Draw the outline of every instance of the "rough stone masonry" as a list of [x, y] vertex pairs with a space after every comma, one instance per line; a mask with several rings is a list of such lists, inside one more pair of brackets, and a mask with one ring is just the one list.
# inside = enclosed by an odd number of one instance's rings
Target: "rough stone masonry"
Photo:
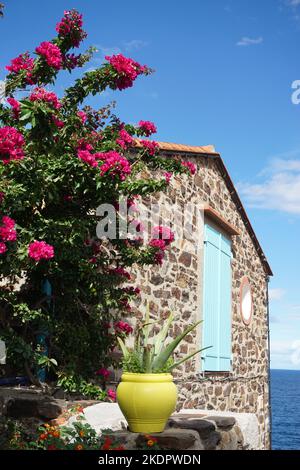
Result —
[[[172, 149], [161, 152], [167, 159], [177, 155], [181, 159], [191, 161], [198, 166], [195, 176], [182, 175], [173, 177], [167, 194], [161, 194], [156, 202], [166, 210], [164, 222], [168, 216], [168, 208], [172, 208], [175, 215], [181, 213], [189, 200], [207, 204], [238, 230], [239, 235], [232, 236], [232, 370], [226, 373], [202, 373], [200, 360], [195, 359], [183, 364], [177, 372], [176, 379], [179, 390], [179, 409], [202, 409], [256, 414], [259, 427], [259, 449], [268, 449], [270, 445], [269, 418], [269, 386], [268, 293], [268, 274], [261, 254], [247, 226], [247, 220], [238, 206], [240, 203], [236, 193], [229, 184], [218, 156], [194, 151], [176, 153]], [[149, 267], [133, 272], [134, 283], [141, 288], [141, 298], [133, 308], [132, 318], [142, 317], [147, 302], [149, 302], [152, 316], [159, 319], [165, 319], [172, 310], [176, 315], [176, 321], [170, 334], [173, 336], [181, 332], [187, 324], [202, 318], [202, 279], [203, 251], [195, 249], [195, 245], [187, 240], [178, 240], [172, 245], [162, 266]], [[240, 314], [240, 292], [241, 280], [246, 275], [251, 283], [254, 308], [250, 325], [245, 325]], [[201, 330], [188, 335], [179, 350], [179, 357], [195, 349], [196, 345], [201, 347]], [[192, 216], [191, 225], [192, 230], [197, 231], [196, 222]], [[146, 207], [150, 201], [144, 201]]]

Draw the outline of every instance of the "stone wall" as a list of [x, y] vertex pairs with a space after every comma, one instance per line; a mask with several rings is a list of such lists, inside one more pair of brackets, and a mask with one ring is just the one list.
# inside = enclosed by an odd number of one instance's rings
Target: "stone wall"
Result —
[[[159, 207], [164, 207], [163, 224], [168, 220], [168, 209], [174, 209], [175, 218], [181, 214], [189, 200], [208, 204], [238, 229], [239, 235], [232, 237], [233, 260], [232, 265], [233, 278], [232, 291], [232, 372], [223, 374], [201, 373], [201, 361], [196, 359], [183, 364], [175, 377], [179, 387], [179, 407], [237, 412], [256, 413], [259, 425], [259, 448], [269, 448], [269, 398], [268, 375], [268, 332], [267, 309], [267, 278], [263, 265], [243, 220], [232, 198], [226, 183], [221, 174], [215, 159], [211, 157], [186, 155], [182, 157], [196, 164], [198, 169], [194, 176], [173, 177], [169, 191], [158, 199]], [[146, 302], [149, 302], [153, 317], [163, 319], [172, 311], [176, 313], [176, 318], [171, 335], [178, 334], [187, 324], [202, 318], [202, 288], [203, 244], [199, 235], [199, 244], [178, 238], [167, 255], [167, 259], [161, 267], [148, 267], [141, 271], [135, 270], [134, 281], [141, 289], [141, 298], [133, 309], [133, 318], [137, 318], [144, 314]], [[252, 287], [254, 307], [253, 317], [249, 327], [241, 321], [239, 296], [240, 284], [243, 276], [248, 276]], [[200, 328], [197, 333], [189, 334], [179, 348], [179, 357], [193, 350], [196, 344], [201, 346], [202, 333]], [[200, 230], [192, 214], [190, 225], [193, 231]]]

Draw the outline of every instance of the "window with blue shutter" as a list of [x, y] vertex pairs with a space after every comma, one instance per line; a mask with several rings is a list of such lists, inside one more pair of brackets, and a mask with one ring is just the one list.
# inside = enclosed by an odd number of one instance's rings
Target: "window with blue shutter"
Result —
[[203, 352], [203, 356], [202, 367], [204, 371], [231, 371], [231, 303], [232, 287], [231, 264], [231, 243], [230, 239], [209, 224], [205, 224], [204, 260], [203, 311], [203, 347], [212, 346], [211, 348]]

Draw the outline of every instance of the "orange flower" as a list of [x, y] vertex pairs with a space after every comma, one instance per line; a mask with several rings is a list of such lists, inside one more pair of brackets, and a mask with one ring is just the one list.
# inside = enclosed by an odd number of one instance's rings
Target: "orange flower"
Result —
[[57, 429], [56, 431], [53, 431], [52, 434], [53, 437], [58, 438], [60, 437], [60, 433]]
[[46, 433], [42, 433], [39, 437], [40, 440], [44, 440], [47, 439], [47, 434]]
[[79, 436], [82, 437], [84, 437], [85, 434], [83, 430], [80, 430], [79, 432]]
[[150, 438], [147, 442], [147, 444], [150, 448], [151, 447], [156, 443], [151, 439]]
[[75, 450], [83, 450], [83, 446], [80, 444], [79, 444], [75, 446]]

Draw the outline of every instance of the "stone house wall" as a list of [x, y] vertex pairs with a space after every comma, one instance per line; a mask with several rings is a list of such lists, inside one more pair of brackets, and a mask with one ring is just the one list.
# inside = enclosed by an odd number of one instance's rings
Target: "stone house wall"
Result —
[[[184, 408], [192, 408], [233, 412], [254, 413], [257, 417], [259, 425], [259, 448], [269, 448], [269, 391], [268, 372], [269, 368], [268, 349], [268, 301], [267, 286], [268, 278], [264, 266], [227, 185], [214, 158], [209, 156], [181, 154], [180, 158], [191, 161], [197, 165], [197, 173], [193, 176], [186, 175], [173, 177], [168, 192], [159, 196], [158, 202], [160, 207], [175, 209], [175, 217], [182, 212], [187, 202], [193, 200], [208, 204], [239, 230], [239, 236], [232, 236], [232, 371], [225, 373], [201, 373], [201, 360], [195, 359], [183, 364], [177, 372], [176, 376], [179, 392], [179, 407]], [[187, 324], [202, 318], [202, 293], [203, 241], [199, 235], [199, 243], [195, 245], [187, 240], [177, 239], [170, 249], [162, 266], [148, 267], [133, 274], [135, 284], [141, 288], [141, 297], [133, 309], [133, 318], [138, 318], [144, 314], [147, 301], [150, 305], [150, 310], [153, 317], [163, 319], [172, 311], [177, 315], [170, 335], [179, 334]], [[252, 320], [248, 327], [243, 323], [240, 313], [240, 285], [243, 276], [248, 276], [252, 287], [254, 310]], [[197, 332], [188, 335], [179, 350], [179, 357], [195, 349], [195, 345], [201, 347], [202, 332], [200, 327]], [[198, 230], [193, 216], [190, 224], [194, 232]], [[163, 223], [165, 224], [169, 215], [165, 213]]]

